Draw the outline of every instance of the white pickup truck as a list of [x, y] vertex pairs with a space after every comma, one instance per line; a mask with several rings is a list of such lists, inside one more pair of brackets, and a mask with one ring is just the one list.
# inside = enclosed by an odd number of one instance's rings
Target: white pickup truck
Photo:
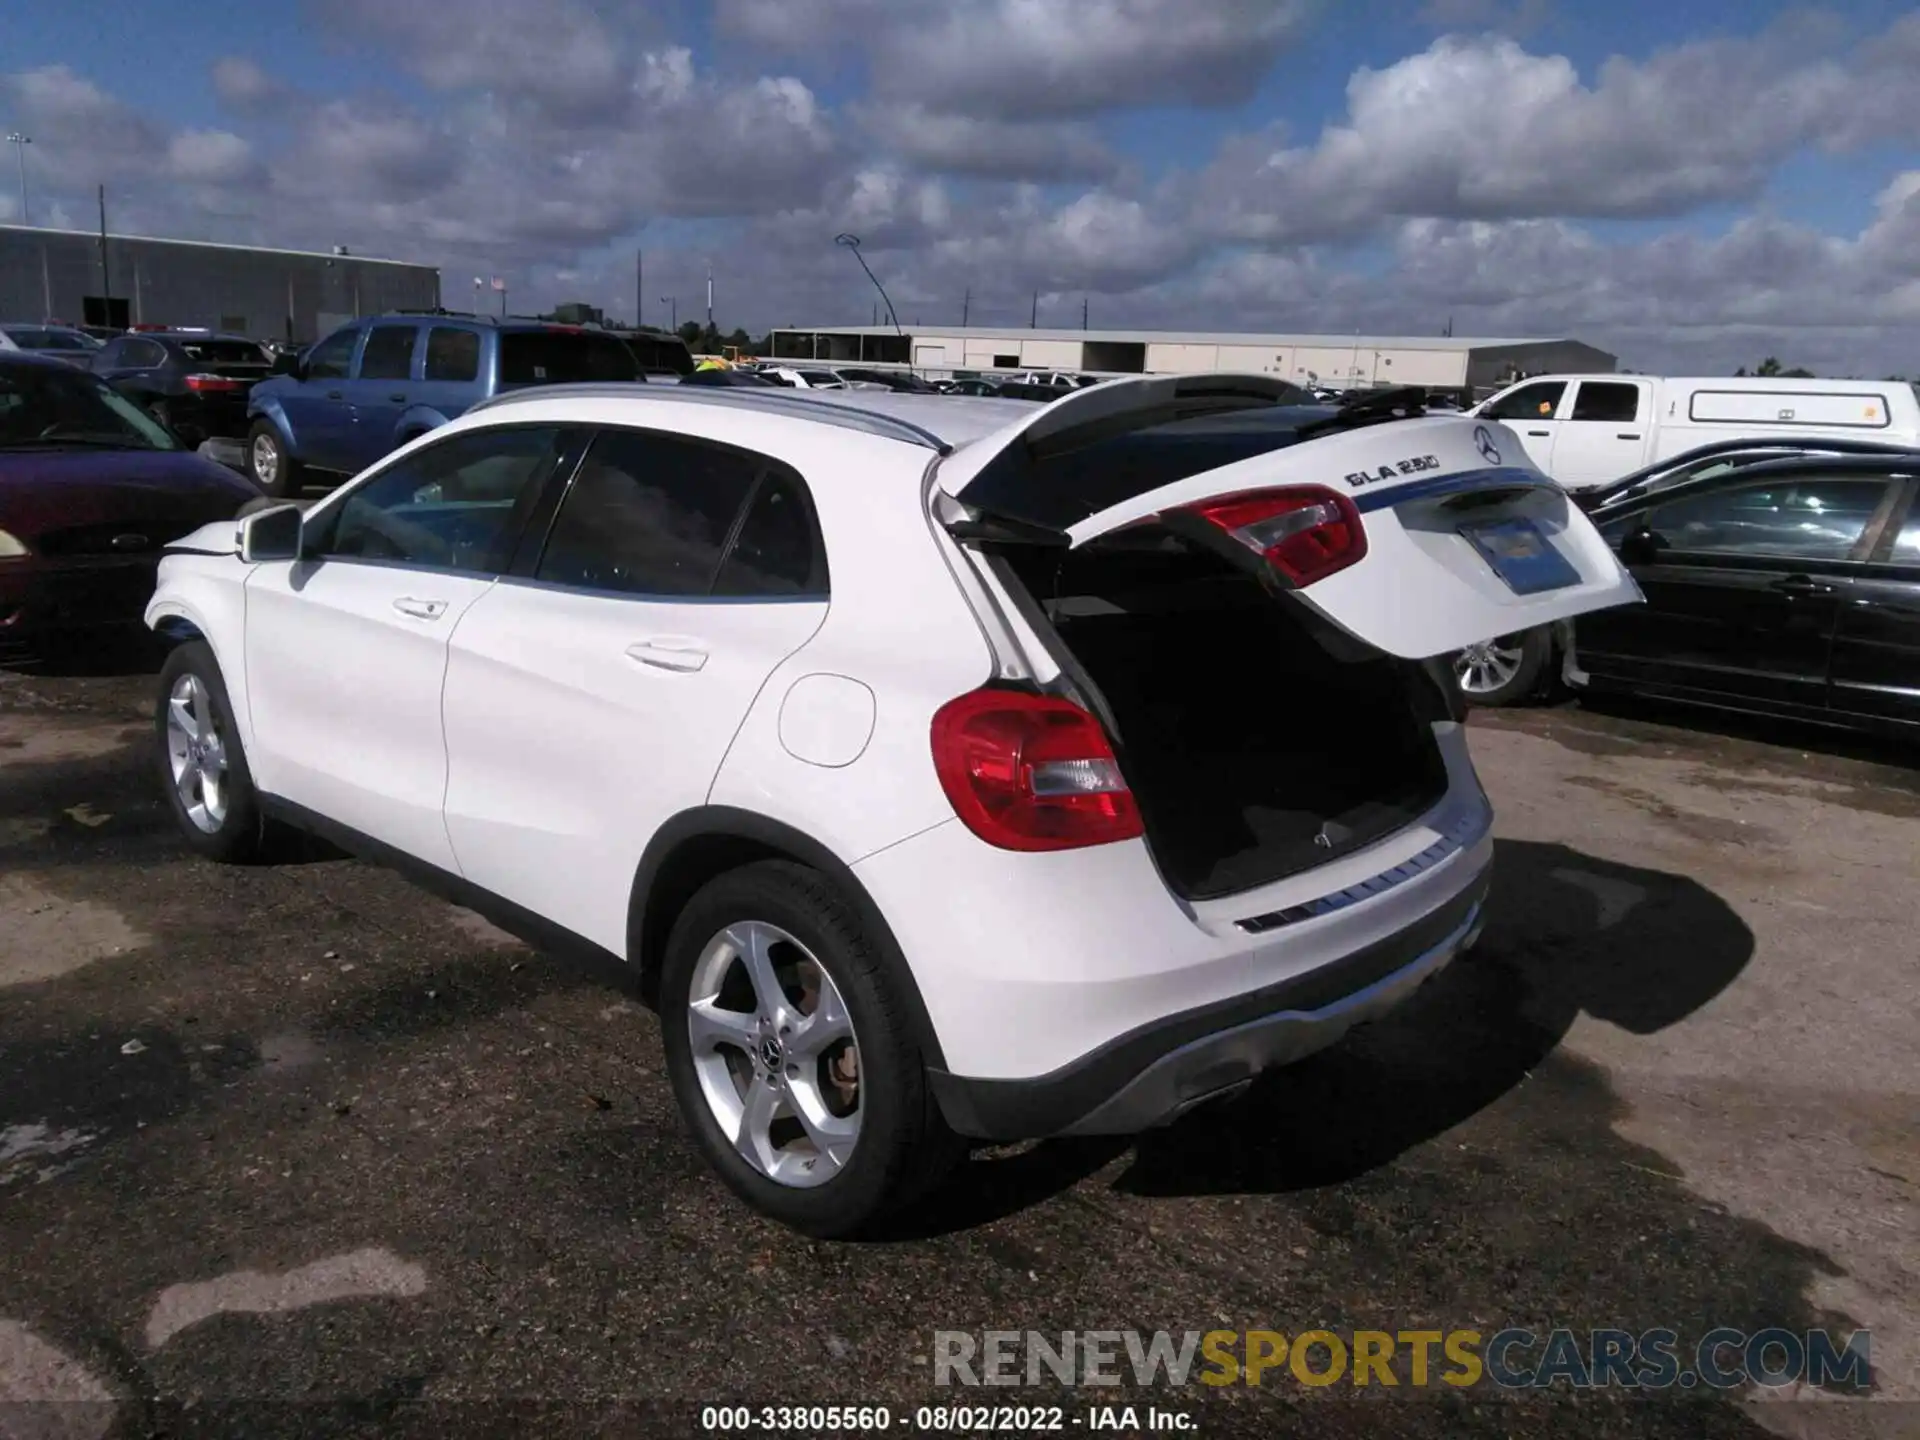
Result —
[[1678, 378], [1598, 374], [1534, 376], [1490, 397], [1470, 413], [1507, 424], [1517, 433], [1531, 462], [1570, 491], [1608, 483], [1652, 463], [1718, 440], [1741, 438], [1840, 436], [1920, 446], [1920, 396], [1909, 382], [1762, 377]]

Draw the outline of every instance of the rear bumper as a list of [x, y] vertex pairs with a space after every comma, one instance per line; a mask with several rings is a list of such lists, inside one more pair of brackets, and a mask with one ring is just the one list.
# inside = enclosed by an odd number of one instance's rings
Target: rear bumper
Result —
[[933, 1083], [950, 1122], [965, 1134], [995, 1139], [1138, 1129], [1210, 1094], [1332, 1042], [1352, 1024], [1383, 1011], [1473, 938], [1493, 852], [1490, 808], [1473, 772], [1460, 725], [1435, 726], [1451, 780], [1445, 798], [1418, 822], [1378, 843], [1253, 892], [1202, 902], [1182, 902], [1168, 890], [1142, 840], [1035, 855], [995, 850], [953, 820], [869, 856], [852, 867], [893, 931], [925, 1006], [937, 1055]]
[[0, 562], [0, 645], [58, 632], [142, 626], [144, 607], [155, 590], [158, 556], [143, 556], [138, 558], [56, 562], [35, 557]]
[[1056, 1135], [1131, 1134], [1167, 1123], [1202, 1102], [1243, 1087], [1262, 1071], [1301, 1059], [1338, 1041], [1350, 1028], [1390, 1011], [1479, 937], [1489, 873], [1483, 868], [1469, 887], [1417, 925], [1333, 963], [1243, 996], [1176, 1015], [1121, 1037], [1071, 1065], [1035, 1079], [973, 1079], [937, 1071], [930, 1077], [944, 1115], [959, 1133], [988, 1140], [1010, 1141]]

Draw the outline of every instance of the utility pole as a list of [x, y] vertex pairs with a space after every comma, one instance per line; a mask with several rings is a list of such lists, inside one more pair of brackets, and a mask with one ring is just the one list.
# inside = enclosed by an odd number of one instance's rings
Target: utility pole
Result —
[[707, 264], [706, 285], [706, 293], [707, 329], [710, 334], [714, 328], [713, 309], [713, 269], [710, 259]]
[[968, 287], [963, 296], [962, 329], [966, 328], [969, 322], [970, 310], [970, 287]]
[[20, 223], [23, 227], [29, 224], [27, 181], [24, 163], [25, 147], [32, 142], [31, 137], [15, 130], [6, 136], [7, 141], [15, 147], [18, 164], [20, 208]]
[[1084, 332], [1089, 328], [1089, 298], [1083, 295], [1083, 307], [1082, 326]]
[[635, 323], [636, 327], [644, 327], [644, 249], [636, 249], [636, 302]]
[[107, 226], [104, 183], [98, 186], [99, 228], [99, 254], [102, 278], [103, 305], [107, 313], [102, 316], [103, 324], [112, 325], [111, 302], [112, 296], [110, 278], [107, 236]]
[[1038, 293], [1037, 290], [1033, 293], [1032, 302], [1032, 306], [1030, 318], [1030, 328], [1037, 328], [1037, 319]]

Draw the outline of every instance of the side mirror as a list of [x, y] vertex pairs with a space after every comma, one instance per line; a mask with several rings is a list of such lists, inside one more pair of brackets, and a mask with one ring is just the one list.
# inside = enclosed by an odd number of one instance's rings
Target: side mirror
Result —
[[1661, 551], [1667, 548], [1667, 542], [1644, 523], [1620, 540], [1619, 553], [1621, 560], [1628, 564], [1640, 564], [1651, 563], [1657, 560]]
[[301, 553], [303, 511], [298, 505], [286, 504], [263, 509], [244, 516], [238, 522], [240, 557], [245, 563], [297, 560]]
[[303, 369], [300, 356], [295, 352], [287, 352], [274, 356], [270, 366], [270, 374], [277, 376], [292, 376], [299, 379]]

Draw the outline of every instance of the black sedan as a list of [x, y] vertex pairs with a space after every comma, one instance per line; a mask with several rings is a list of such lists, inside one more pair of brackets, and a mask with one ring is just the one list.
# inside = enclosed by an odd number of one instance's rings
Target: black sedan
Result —
[[1638, 581], [1647, 603], [1584, 616], [1575, 623], [1568, 677], [1578, 688], [1616, 691], [1920, 736], [1920, 450], [1866, 454], [1801, 454], [1759, 461], [1654, 491], [1626, 494], [1595, 508], [1591, 517]]
[[247, 338], [202, 331], [156, 331], [121, 335], [92, 356], [93, 371], [193, 446], [213, 437], [242, 438], [248, 433], [247, 400], [252, 386], [270, 373], [270, 359], [260, 344]]

